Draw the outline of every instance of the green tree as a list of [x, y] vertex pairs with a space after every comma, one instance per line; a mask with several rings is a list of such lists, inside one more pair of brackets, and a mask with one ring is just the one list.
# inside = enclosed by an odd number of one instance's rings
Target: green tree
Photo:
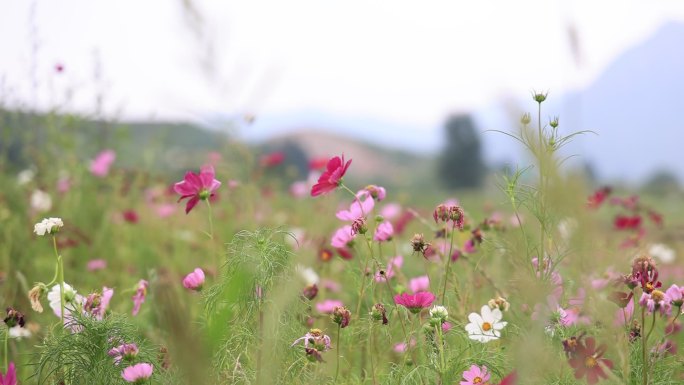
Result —
[[438, 177], [444, 186], [449, 189], [468, 188], [480, 188], [486, 175], [486, 168], [482, 156], [482, 144], [478, 133], [470, 116], [466, 115], [449, 116], [445, 124], [446, 137], [447, 141], [444, 149], [438, 160]]

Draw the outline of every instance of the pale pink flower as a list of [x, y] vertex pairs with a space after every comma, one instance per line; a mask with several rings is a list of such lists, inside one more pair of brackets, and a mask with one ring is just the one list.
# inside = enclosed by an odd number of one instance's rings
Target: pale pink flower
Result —
[[476, 252], [476, 250], [474, 242], [472, 239], [468, 239], [464, 244], [463, 248], [463, 252], [466, 253], [471, 254]]
[[393, 227], [391, 223], [387, 221], [383, 221], [377, 228], [374, 236], [374, 240], [381, 242], [391, 240], [394, 233]]
[[399, 255], [389, 260], [384, 276], [378, 272], [375, 277], [375, 282], [384, 282], [386, 278], [387, 280], [395, 276], [395, 269], [400, 269], [403, 265], [403, 256]]
[[412, 347], [416, 346], [416, 340], [412, 337], [408, 345], [404, 342], [398, 343], [394, 345], [393, 350], [397, 353], [402, 353], [406, 352], [408, 347]]
[[416, 293], [429, 290], [430, 285], [429, 276], [425, 275], [413, 278], [409, 281], [409, 289], [414, 293]]
[[107, 266], [107, 262], [103, 259], [92, 259], [94, 260], [90, 260], [87, 264], [87, 270], [92, 272], [95, 271], [105, 269]]
[[170, 216], [175, 212], [176, 208], [177, 207], [173, 204], [167, 203], [165, 203], [161, 204], [155, 205], [155, 210], [157, 215], [161, 218], [166, 218]]
[[459, 385], [472, 385], [487, 384], [490, 378], [490, 374], [486, 366], [479, 367], [473, 364], [468, 371], [464, 371], [462, 375], [465, 381], [461, 381]]
[[392, 220], [398, 217], [401, 213], [402, 208], [400, 207], [402, 206], [397, 203], [387, 203], [380, 211], [380, 215], [384, 217], [384, 218], [388, 220]]
[[90, 163], [90, 172], [95, 176], [100, 177], [104, 177], [108, 175], [111, 166], [116, 158], [116, 153], [112, 150], [104, 150], [97, 155]]
[[355, 234], [352, 234], [352, 229], [351, 225], [346, 225], [336, 231], [331, 241], [332, 247], [337, 248], [342, 248], [346, 247], [348, 243], [354, 239]]
[[200, 291], [205, 281], [205, 274], [201, 268], [195, 268], [194, 271], [185, 276], [182, 282], [183, 286], [187, 289], [196, 291]]
[[296, 181], [290, 185], [289, 191], [292, 196], [299, 199], [306, 197], [309, 190], [309, 186], [307, 182], [305, 181]]
[[132, 311], [132, 316], [136, 316], [140, 310], [142, 303], [144, 303], [146, 298], [148, 286], [149, 286], [148, 281], [144, 280], [140, 280], [137, 286], [136, 292], [132, 298], [134, 305]]
[[146, 363], [141, 363], [128, 367], [123, 370], [121, 374], [124, 380], [128, 382], [138, 383], [143, 381], [151, 377], [153, 372], [153, 365]]
[[323, 313], [332, 313], [335, 308], [338, 307], [342, 307], [343, 303], [338, 300], [334, 300], [328, 299], [323, 301], [316, 304], [316, 308], [318, 312]]
[[629, 323], [632, 317], [634, 310], [634, 300], [629, 300], [625, 308], [620, 308], [616, 310], [613, 324], [616, 326], [623, 326]]
[[358, 192], [356, 196], [357, 198], [350, 206], [349, 210], [341, 210], [336, 213], [336, 217], [341, 220], [353, 221], [361, 217], [367, 217], [374, 207], [374, 201], [370, 195], [367, 191], [361, 190], [363, 191]]
[[132, 361], [138, 355], [139, 351], [138, 346], [134, 343], [129, 344], [122, 344], [116, 347], [109, 350], [108, 355], [114, 359], [114, 364], [119, 365], [123, 361]]

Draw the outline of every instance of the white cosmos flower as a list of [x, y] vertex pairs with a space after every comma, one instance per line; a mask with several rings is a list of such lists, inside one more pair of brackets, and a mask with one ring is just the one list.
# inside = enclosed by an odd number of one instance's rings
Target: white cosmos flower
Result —
[[500, 338], [500, 330], [504, 328], [508, 323], [502, 320], [502, 313], [498, 308], [493, 310], [487, 305], [481, 307], [481, 314], [475, 313], [474, 312], [469, 314], [468, 318], [470, 322], [465, 326], [465, 330], [469, 333], [469, 338], [484, 343]]
[[24, 328], [18, 325], [8, 329], [9, 338], [19, 339], [23, 338], [27, 338], [31, 337], [32, 333], [26, 328]]
[[29, 183], [33, 180], [35, 175], [35, 171], [31, 169], [26, 169], [22, 171], [17, 175], [17, 183], [20, 185], [25, 185]]
[[57, 231], [64, 225], [61, 218], [57, 218], [51, 217], [53, 218], [45, 218], [40, 222], [34, 225], [34, 231], [37, 235], [44, 236], [45, 234], [49, 234]]
[[667, 246], [663, 244], [654, 244], [650, 246], [649, 251], [650, 254], [655, 257], [661, 262], [666, 264], [674, 262], [676, 255], [674, 250]]
[[41, 190], [33, 190], [30, 200], [30, 204], [33, 209], [39, 212], [44, 212], [49, 211], [52, 207], [52, 202], [51, 198], [49, 194]]
[[321, 280], [318, 275], [312, 268], [303, 266], [301, 265], [297, 265], [296, 270], [297, 272], [307, 285], [311, 285], [316, 284]]
[[[65, 315], [68, 315], [76, 309], [76, 305], [82, 305], [85, 299], [80, 295], [77, 292], [72, 286], [65, 282], [64, 285], [65, 311]], [[60, 284], [55, 284], [48, 293], [47, 296], [49, 304], [56, 316], [61, 317]]]

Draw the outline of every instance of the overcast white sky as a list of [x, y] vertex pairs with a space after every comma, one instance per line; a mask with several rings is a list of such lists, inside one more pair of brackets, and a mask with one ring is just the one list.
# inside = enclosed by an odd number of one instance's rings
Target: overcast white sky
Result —
[[[684, 1], [587, 0], [367, 1], [276, 0], [272, 1], [193, 1], [199, 19], [179, 0], [94, 0], [28, 1], [0, 0], [0, 101], [44, 108], [55, 105], [84, 112], [93, 112], [97, 90], [104, 89], [105, 111], [123, 118], [199, 119], [210, 114], [270, 114], [309, 109], [347, 115], [364, 116], [407, 124], [434, 125], [449, 111], [475, 108], [496, 98], [521, 96], [536, 88], [560, 92], [586, 84], [622, 51], [644, 39], [666, 20], [684, 20]], [[571, 49], [569, 29], [575, 29], [581, 58], [579, 67]], [[93, 81], [96, 56], [101, 64], [102, 81]], [[66, 72], [57, 76], [52, 67], [62, 62]], [[63, 97], [67, 90], [73, 90], [70, 100]]]

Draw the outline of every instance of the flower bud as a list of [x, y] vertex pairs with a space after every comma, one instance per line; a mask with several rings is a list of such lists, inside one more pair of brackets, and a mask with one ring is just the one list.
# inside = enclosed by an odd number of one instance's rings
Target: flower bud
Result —
[[540, 104], [546, 100], [548, 93], [534, 93], [533, 96], [534, 101], [535, 101]]
[[364, 218], [360, 217], [355, 220], [354, 221], [351, 226], [352, 228], [352, 235], [355, 234], [364, 234], [366, 233], [368, 229]]
[[526, 125], [528, 125], [531, 121], [531, 117], [529, 113], [524, 113], [526, 114], [523, 114], [520, 120], [521, 124]]
[[501, 312], [508, 311], [508, 310], [510, 306], [506, 299], [499, 296], [496, 297], [498, 298], [490, 299], [488, 302], [488, 306], [493, 310], [498, 308]]
[[350, 311], [346, 307], [342, 306], [335, 306], [331, 315], [333, 322], [337, 323], [341, 328], [345, 328], [349, 323], [351, 315]]
[[316, 284], [313, 284], [306, 286], [303, 291], [302, 294], [305, 298], [309, 300], [313, 300], [317, 295], [318, 291], [318, 288]]
[[445, 321], [448, 317], [448, 313], [447, 309], [443, 306], [440, 306], [436, 305], [431, 308], [429, 312], [431, 319], [439, 322], [435, 323], [441, 325], [441, 323]]
[[370, 314], [373, 319], [377, 321], [383, 320], [382, 321], [383, 326], [388, 324], [388, 320], [386, 316], [386, 310], [382, 304], [378, 303], [373, 306], [373, 307]]
[[24, 315], [20, 312], [11, 307], [6, 308], [7, 316], [4, 320], [5, 324], [10, 328], [17, 326], [24, 327], [25, 323]]
[[559, 119], [557, 116], [550, 120], [549, 125], [554, 128], [557, 128], [559, 124]]

